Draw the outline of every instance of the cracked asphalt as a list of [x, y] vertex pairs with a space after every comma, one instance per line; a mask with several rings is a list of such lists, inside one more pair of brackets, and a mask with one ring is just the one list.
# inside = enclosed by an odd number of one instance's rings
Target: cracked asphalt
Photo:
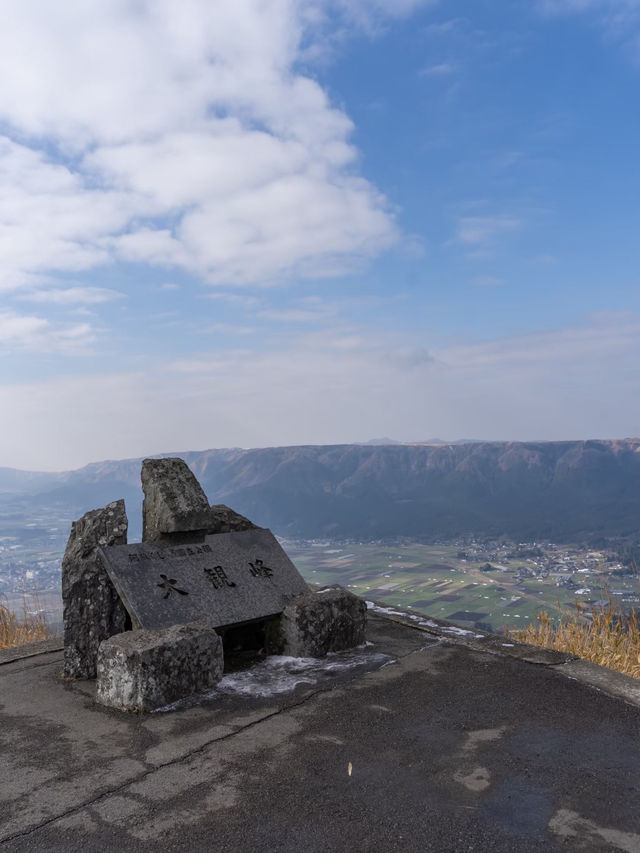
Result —
[[[31, 649], [29, 657], [0, 656], [0, 853], [43, 851], [435, 851], [439, 853], [540, 851], [640, 851], [640, 713], [637, 688], [594, 667], [524, 647], [506, 647], [496, 638], [453, 638], [435, 630], [426, 632], [408, 620], [372, 613], [361, 667], [329, 672], [313, 683], [301, 683], [289, 692], [263, 696], [218, 695], [176, 711], [136, 716], [101, 708], [93, 702], [93, 683], [62, 681], [60, 651]], [[381, 665], [380, 652], [394, 660]]]

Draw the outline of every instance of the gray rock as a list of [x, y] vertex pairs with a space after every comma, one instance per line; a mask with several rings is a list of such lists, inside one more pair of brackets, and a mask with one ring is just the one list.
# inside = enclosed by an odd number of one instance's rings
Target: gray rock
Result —
[[64, 675], [75, 678], [94, 678], [96, 674], [96, 659], [99, 645], [104, 640], [125, 630], [127, 623], [127, 613], [105, 569], [98, 550], [102, 546], [126, 544], [128, 525], [124, 501], [120, 499], [103, 508], [86, 513], [82, 518], [72, 523], [70, 535], [62, 562], [62, 594], [64, 606]]
[[210, 535], [214, 534], [234, 532], [240, 532], [253, 529], [261, 529], [251, 522], [249, 519], [223, 504], [218, 504], [210, 507], [210, 518], [206, 533]]
[[279, 620], [275, 620], [269, 628], [268, 645], [270, 652], [298, 657], [321, 657], [330, 652], [345, 650], [362, 644], [365, 640], [367, 612], [366, 602], [338, 585], [303, 596], [288, 604]]
[[210, 507], [206, 496], [196, 478], [184, 461], [179, 458], [143, 459], [141, 475], [144, 495], [143, 508], [143, 542], [160, 541], [164, 534], [170, 534], [197, 531], [202, 531], [207, 528], [210, 518]]
[[205, 535], [259, 529], [248, 519], [223, 504], [210, 507], [207, 498], [196, 478], [184, 461], [179, 458], [145, 459], [142, 464], [142, 487], [145, 495], [143, 505], [143, 533], [142, 538], [144, 542], [163, 542], [177, 545], [203, 541]]
[[210, 627], [198, 622], [184, 625], [177, 625], [157, 631], [139, 630], [125, 632], [101, 643], [98, 654], [97, 669], [96, 700], [103, 705], [130, 711], [150, 711], [194, 694], [212, 689], [223, 676], [223, 650], [221, 637]]

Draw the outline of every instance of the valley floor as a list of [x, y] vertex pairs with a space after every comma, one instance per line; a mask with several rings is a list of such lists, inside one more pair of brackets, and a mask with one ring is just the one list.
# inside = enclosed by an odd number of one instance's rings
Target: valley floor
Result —
[[[399, 544], [281, 540], [284, 548], [307, 581], [320, 584], [338, 583], [367, 599], [387, 602], [395, 606], [412, 607], [419, 611], [469, 627], [497, 632], [524, 628], [543, 610], [553, 616], [576, 602], [587, 612], [593, 607], [606, 602], [608, 596], [623, 608], [640, 607], [640, 578], [602, 552], [550, 543], [507, 543], [455, 542], [432, 545], [406, 542]], [[19, 613], [26, 607], [30, 612], [43, 611], [51, 628], [59, 632], [62, 622], [62, 605], [60, 589], [60, 565], [62, 550], [43, 549], [32, 543], [16, 543], [10, 548], [0, 546], [0, 603]]]

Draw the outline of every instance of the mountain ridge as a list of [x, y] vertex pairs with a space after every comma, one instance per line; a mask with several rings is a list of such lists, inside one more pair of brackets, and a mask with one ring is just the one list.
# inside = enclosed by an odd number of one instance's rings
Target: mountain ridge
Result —
[[[413, 444], [367, 445], [306, 445], [251, 449], [230, 448], [157, 455], [179, 455], [192, 467], [212, 503], [225, 503], [281, 535], [302, 538], [320, 537], [374, 539], [404, 536], [428, 540], [466, 536], [507, 536], [520, 539], [544, 538], [568, 541], [591, 536], [634, 536], [640, 534], [640, 439], [596, 439], [558, 442], [476, 442], [435, 445]], [[14, 469], [0, 468], [0, 502], [28, 498], [35, 506], [48, 503], [66, 504], [74, 515], [124, 496], [134, 536], [142, 497], [139, 476], [141, 458], [95, 462], [80, 469], [60, 473], [18, 472]]]

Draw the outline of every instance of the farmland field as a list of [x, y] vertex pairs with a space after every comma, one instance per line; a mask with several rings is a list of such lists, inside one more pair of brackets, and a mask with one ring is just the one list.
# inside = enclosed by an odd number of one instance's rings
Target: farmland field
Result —
[[[285, 549], [307, 581], [318, 584], [338, 583], [367, 599], [410, 608], [469, 627], [498, 631], [524, 627], [544, 609], [552, 616], [561, 608], [578, 602], [586, 611], [609, 595], [625, 608], [640, 604], [638, 577], [605, 554], [580, 548], [547, 543], [523, 548], [512, 543], [475, 543], [466, 546], [459, 542], [434, 545], [404, 542], [400, 545], [281, 540]], [[58, 531], [43, 526], [42, 541], [33, 541], [25, 537], [0, 546], [0, 603], [20, 613], [25, 605], [29, 611], [44, 610], [49, 624], [56, 632], [61, 630], [62, 606], [60, 591], [60, 542], [51, 540]]]
[[402, 545], [307, 543], [285, 542], [285, 549], [307, 581], [319, 584], [341, 584], [364, 598], [415, 609], [436, 617], [453, 621], [467, 627], [473, 626], [495, 631], [524, 627], [544, 609], [552, 615], [560, 608], [578, 601], [587, 608], [590, 602], [602, 600], [615, 583], [630, 601], [638, 595], [638, 582], [635, 576], [611, 578], [603, 565], [576, 575], [582, 585], [577, 589], [557, 585], [554, 576], [521, 578], [520, 570], [533, 561], [506, 559], [486, 570], [487, 562], [459, 558], [460, 544], [439, 545], [407, 544]]

